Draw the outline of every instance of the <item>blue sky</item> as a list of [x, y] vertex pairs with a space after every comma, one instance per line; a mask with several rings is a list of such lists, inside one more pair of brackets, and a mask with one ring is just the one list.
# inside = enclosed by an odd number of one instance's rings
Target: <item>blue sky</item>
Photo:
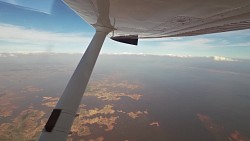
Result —
[[[80, 18], [61, 1], [59, 0], [45, 0], [47, 1], [35, 0], [30, 1], [24, 0], [0, 0], [0, 53], [12, 52], [27, 53], [47, 52], [64, 53], [80, 53], [84, 52], [94, 33], [94, 29]], [[107, 38], [102, 49], [101, 53], [106, 53], [110, 54], [114, 53], [123, 54], [121, 53], [142, 54], [152, 54], [159, 55], [172, 54], [182, 56], [222, 56], [234, 58], [245, 58], [250, 59], [250, 30], [240, 30], [242, 31], [237, 31], [222, 33], [203, 35], [192, 37], [186, 37], [140, 40], [139, 42], [139, 46], [133, 46], [115, 42]]]

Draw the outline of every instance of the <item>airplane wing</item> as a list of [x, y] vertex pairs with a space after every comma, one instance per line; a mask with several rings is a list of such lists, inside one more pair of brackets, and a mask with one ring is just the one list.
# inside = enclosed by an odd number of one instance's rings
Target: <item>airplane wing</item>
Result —
[[69, 132], [77, 112], [80, 103], [96, 61], [106, 36], [108, 35], [112, 39], [117, 41], [136, 45], [141, 38], [159, 38], [166, 37], [189, 36], [213, 33], [237, 30], [250, 28], [250, 0], [64, 0], [65, 3], [71, 8], [81, 17], [95, 28], [96, 32], [92, 40], [74, 72], [63, 93], [45, 126], [39, 139], [39, 141], [66, 141]]
[[[166, 37], [189, 36], [213, 33], [237, 30], [250, 28], [250, 0], [109, 0], [109, 22], [105, 23], [111, 24], [115, 29], [109, 36], [113, 37], [120, 36], [131, 36], [133, 39], [136, 35], [139, 38], [157, 38]], [[70, 7], [82, 18], [87, 22], [92, 25], [96, 24], [99, 15], [98, 10], [102, 5], [98, 5], [98, 0], [63, 0]]]

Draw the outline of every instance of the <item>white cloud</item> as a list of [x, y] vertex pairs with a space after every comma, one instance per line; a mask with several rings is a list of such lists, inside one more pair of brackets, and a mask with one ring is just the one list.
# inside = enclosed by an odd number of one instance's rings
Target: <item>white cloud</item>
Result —
[[5, 41], [12, 42], [18, 42], [16, 43], [23, 42], [33, 42], [37, 43], [42, 42], [54, 42], [67, 43], [72, 42], [77, 43], [81, 43], [85, 41], [89, 41], [90, 39], [85, 35], [81, 33], [56, 33], [52, 32], [42, 31], [31, 29], [24, 28], [24, 27], [6, 24], [0, 24], [0, 39]]
[[162, 56], [166, 56], [172, 57], [185, 58], [192, 58], [193, 57], [194, 59], [194, 56], [188, 55], [184, 55], [170, 54], [167, 54]]
[[164, 54], [158, 55], [160, 54], [155, 54], [139, 53], [123, 52], [119, 53], [102, 53], [100, 54], [107, 55], [128, 55], [143, 56], [160, 56], [164, 57], [164, 56], [168, 57], [179, 58], [204, 58], [213, 59], [215, 61], [223, 61], [232, 62], [239, 61], [239, 60], [231, 58], [220, 56], [211, 56], [213, 57], [209, 56], [211, 57], [207, 56], [198, 56], [186, 55], [170, 54]]
[[170, 47], [179, 48], [188, 48], [192, 47], [203, 48], [210, 48], [215, 46], [211, 45], [212, 42], [214, 42], [214, 40], [206, 38], [194, 38], [196, 39], [192, 39], [178, 42], [179, 41], [175, 41], [165, 42], [161, 43], [160, 46]]
[[238, 60], [230, 58], [219, 56], [214, 56], [212, 57], [214, 61], [228, 61], [229, 62], [238, 61]]
[[7, 24], [1, 24], [0, 22], [0, 52], [49, 52], [54, 51], [55, 48], [57, 50], [55, 51], [64, 52], [72, 51], [75, 52], [79, 52], [85, 48], [91, 40], [92, 39], [88, 36], [82, 33], [60, 33], [45, 31], [38, 30], [34, 29], [30, 29], [19, 26]]
[[140, 53], [136, 53], [126, 52], [122, 52], [120, 53], [100, 53], [103, 55], [131, 55], [142, 56], [146, 56], [151, 54]]
[[100, 54], [107, 55], [129, 55], [144, 56], [161, 56], [165, 57], [164, 56], [168, 57], [183, 58], [197, 58], [199, 57], [188, 55], [184, 55], [170, 54], [155, 54], [141, 53], [136, 53], [126, 52], [123, 52], [119, 53], [102, 53]]
[[9, 57], [16, 57], [16, 54], [10, 53], [0, 53], [0, 57], [4, 57], [2, 58]]
[[[219, 56], [198, 56], [186, 55], [168, 54], [157, 55], [157, 54], [138, 53], [136, 53], [126, 52], [123, 52], [119, 53], [101, 53], [101, 55], [121, 56], [145, 56], [143, 57], [150, 56], [166, 57], [177, 58], [181, 58], [185, 59], [194, 58], [204, 58], [211, 59], [215, 61], [224, 62], [234, 62], [239, 61], [239, 60], [227, 57]], [[74, 53], [70, 52], [64, 53], [66, 52], [61, 53], [57, 53], [39, 52], [28, 52], [22, 51], [24, 52], [7, 53], [0, 53], [0, 58], [3, 57], [3, 58], [10, 57], [18, 57], [20, 55], [30, 55], [41, 54], [52, 55], [59, 54], [76, 55], [83, 55], [80, 53]]]
[[150, 42], [155, 41], [160, 42], [171, 41], [175, 41], [183, 39], [183, 37], [169, 37], [165, 38], [144, 38], [140, 39], [140, 41], [145, 42]]

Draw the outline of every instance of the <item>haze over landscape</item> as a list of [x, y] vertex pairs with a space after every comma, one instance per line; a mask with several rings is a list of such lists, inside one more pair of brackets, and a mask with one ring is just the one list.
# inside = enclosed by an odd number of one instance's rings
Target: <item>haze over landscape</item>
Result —
[[[119, 54], [114, 55], [106, 54], [102, 54], [99, 58], [90, 81], [78, 112], [79, 114], [74, 123], [68, 140], [80, 140], [99, 141], [106, 140], [137, 141], [141, 140], [178, 141], [220, 141], [224, 140], [233, 141], [250, 141], [250, 125], [249, 121], [250, 113], [249, 109], [250, 105], [250, 60], [222, 58], [223, 57], [189, 57], [145, 55]], [[0, 107], [0, 140], [34, 140], [38, 137], [52, 110], [63, 90], [78, 61], [82, 55], [78, 54], [44, 54], [1, 54], [0, 65], [1, 65], [0, 72]]]
[[[250, 29], [244, 30], [189, 37], [182, 37], [140, 40], [137, 47], [113, 41], [107, 37], [102, 49], [78, 111], [78, 115], [75, 120], [67, 141], [250, 141], [250, 44]], [[94, 34], [94, 29], [84, 21], [60, 0], [48, 0], [44, 1], [38, 0], [27, 1], [19, 0], [0, 0], [0, 141], [30, 141], [37, 140], [51, 112], [62, 93], [82, 55]]]

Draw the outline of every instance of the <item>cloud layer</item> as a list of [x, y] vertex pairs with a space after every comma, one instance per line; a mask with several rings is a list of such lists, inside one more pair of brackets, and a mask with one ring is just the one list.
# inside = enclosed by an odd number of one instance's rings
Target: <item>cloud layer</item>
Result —
[[6, 41], [19, 43], [26, 42], [51, 42], [70, 43], [81, 43], [85, 41], [87, 41], [91, 38], [85, 37], [87, 36], [81, 33], [58, 33], [43, 31], [36, 30], [32, 29], [28, 29], [20, 26], [16, 26], [7, 24], [0, 24], [0, 36], [1, 40], [5, 40]]
[[45, 52], [49, 51], [48, 52], [52, 51], [53, 48], [58, 48], [55, 50], [59, 50], [62, 49], [62, 51], [66, 52], [71, 50], [74, 51], [80, 47], [85, 46], [89, 43], [91, 39], [86, 35], [82, 33], [58, 33], [46, 31], [42, 31], [34, 29], [30, 29], [19, 26], [12, 25], [6, 24], [0, 24], [0, 48], [1, 48], [0, 52]]
[[[125, 52], [133, 54], [146, 54], [161, 55], [170, 54], [185, 57], [190, 55], [193, 56], [229, 56], [233, 58], [249, 58], [250, 44], [249, 40], [243, 40], [243, 36], [245, 38], [250, 35], [244, 29], [243, 31], [224, 33], [219, 34], [190, 37], [167, 38], [159, 39], [150, 39], [140, 40], [139, 47], [132, 46], [125, 44], [115, 42], [109, 39], [106, 40], [104, 46], [106, 46], [102, 49], [102, 53], [109, 53], [113, 54], [118, 53], [123, 53]], [[46, 31], [8, 24], [0, 23], [0, 53], [9, 52], [15, 52], [13, 53], [22, 52], [31, 53], [38, 52], [44, 52], [67, 53], [79, 53], [84, 52], [86, 48], [91, 40], [93, 33], [86, 34], [82, 32], [76, 33], [58, 33], [54, 31]], [[229, 59], [214, 57], [214, 60], [219, 61], [231, 61]], [[232, 38], [234, 34], [238, 36]], [[226, 37], [230, 35], [230, 38]]]

